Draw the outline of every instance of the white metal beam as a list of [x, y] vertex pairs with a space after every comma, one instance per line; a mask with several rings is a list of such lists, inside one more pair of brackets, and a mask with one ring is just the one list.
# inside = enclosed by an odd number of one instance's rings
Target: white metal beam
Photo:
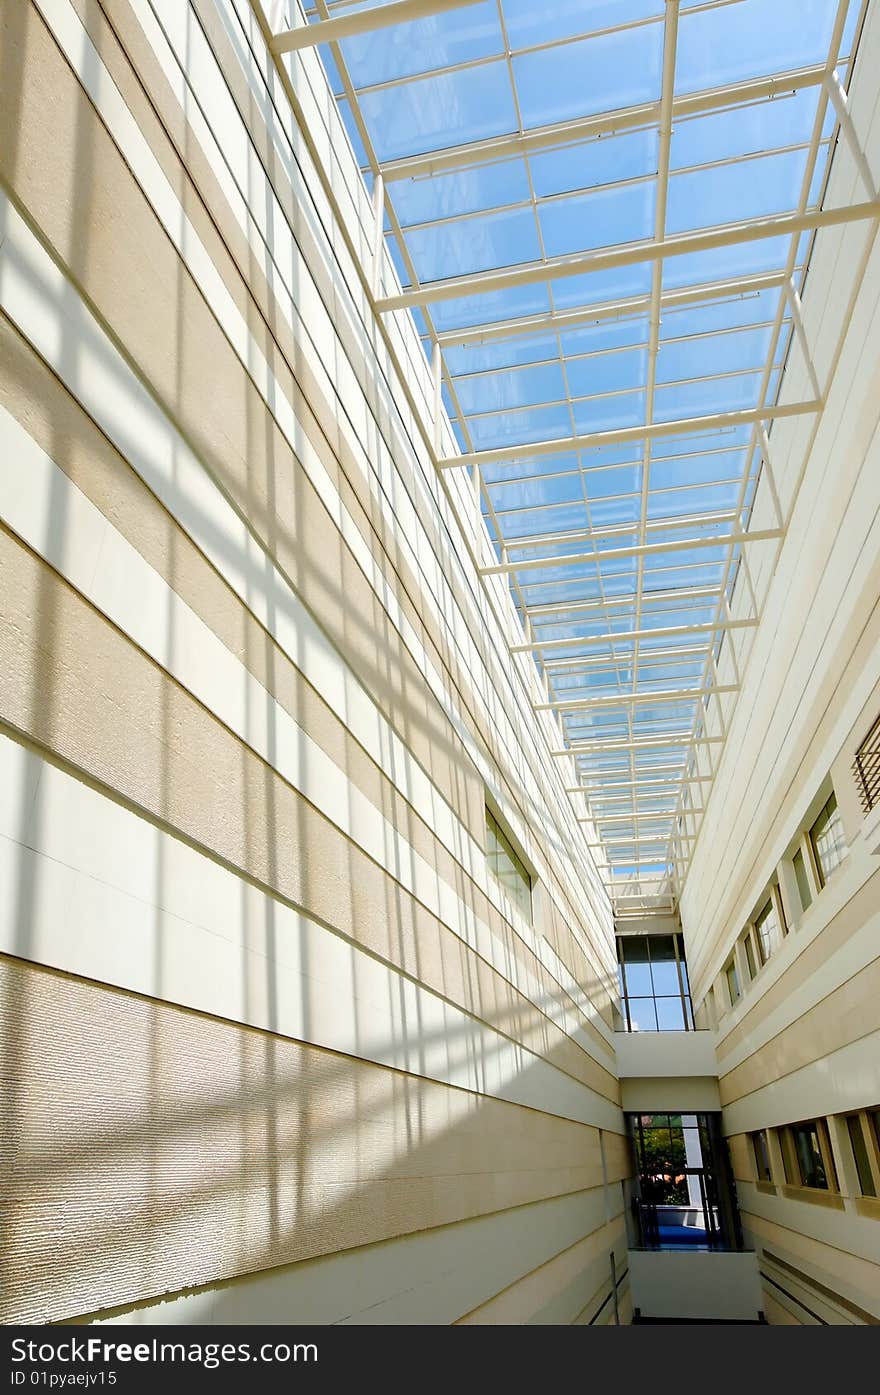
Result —
[[[601, 611], [631, 609], [635, 601], [635, 595], [626, 597], [593, 598], [575, 601], [539, 602], [529, 606], [529, 613], [532, 619], [538, 621], [547, 616], [554, 614], [596, 610]], [[643, 596], [643, 603], [657, 604], [667, 601], [679, 602], [686, 599], [716, 598], [718, 593], [717, 586], [672, 588], [646, 592]]]
[[436, 281], [376, 301], [376, 311], [383, 313], [576, 276], [733, 246], [770, 238], [789, 236], [814, 229], [867, 220], [876, 220], [880, 215], [880, 200], [870, 201], [838, 208], [781, 215], [674, 236], [660, 241], [652, 240], [609, 247], [571, 257], [548, 259], [539, 263]]
[[604, 562], [627, 558], [729, 546], [737, 546], [748, 542], [772, 540], [782, 536], [783, 530], [779, 528], [751, 530], [747, 532], [728, 533], [714, 537], [704, 537], [674, 539], [664, 542], [636, 544], [585, 553], [565, 554], [524, 559], [488, 565], [480, 568], [480, 575], [500, 575], [515, 572]]
[[[387, 182], [426, 177], [440, 173], [512, 159], [546, 149], [557, 149], [595, 139], [657, 125], [660, 113], [660, 102], [651, 102], [513, 134], [494, 137], [420, 155], [388, 161], [382, 167]], [[700, 91], [675, 98], [672, 108], [673, 120], [730, 107], [755, 103], [791, 94], [821, 84], [825, 77], [825, 65], [815, 65], [784, 74]]]
[[[556, 311], [548, 314], [525, 316], [473, 326], [465, 329], [440, 332], [437, 338], [442, 348], [478, 345], [541, 333], [560, 333], [587, 324], [636, 318], [647, 313], [650, 307], [650, 295], [645, 295], [593, 304], [573, 309]], [[765, 290], [777, 289], [783, 285], [784, 277], [779, 273], [706, 283], [685, 289], [665, 291], [661, 297], [661, 308], [670, 312], [709, 300], [738, 299], [754, 296]]]
[[626, 692], [581, 699], [562, 699], [533, 704], [534, 711], [576, 711], [596, 708], [670, 703], [691, 702], [717, 694], [740, 691], [738, 685], [732, 684], [698, 688], [680, 689], [663, 692], [654, 690], [641, 693]]
[[[675, 768], [669, 778], [655, 781], [645, 780], [599, 783], [592, 785], [583, 784], [567, 787], [566, 792], [570, 794], [583, 794], [588, 798], [592, 795], [601, 795], [604, 791], [623, 790], [634, 790], [643, 792], [647, 795], [655, 791], [661, 793], [668, 788], [678, 789], [681, 784], [701, 784], [710, 782], [710, 777], [684, 776]], [[666, 768], [660, 767], [654, 769], [661, 770]]]
[[657, 749], [663, 750], [669, 747], [689, 747], [694, 744], [709, 745], [723, 744], [724, 740], [721, 736], [700, 735], [694, 738], [690, 730], [686, 730], [632, 740], [607, 739], [595, 742], [574, 742], [568, 747], [553, 751], [551, 754], [557, 757], [575, 757], [581, 755], [594, 755], [606, 752], [635, 751]]
[[307, 23], [277, 34], [271, 40], [270, 47], [273, 53], [281, 54], [335, 42], [354, 35], [372, 32], [383, 28], [480, 3], [480, 0], [392, 0], [392, 2], [343, 14], [311, 24]]
[[[504, 540], [503, 547], [506, 554], [514, 550], [541, 546], [546, 543], [561, 543], [631, 535], [637, 531], [638, 523], [630, 521], [598, 527], [577, 528], [508, 537]], [[727, 510], [681, 514], [647, 520], [647, 530], [660, 531], [694, 527], [708, 527], [723, 523], [730, 524], [735, 522], [739, 516], [737, 510]]]
[[[603, 814], [595, 813], [590, 816], [579, 816], [579, 822], [591, 822], [595, 824], [636, 822], [641, 821], [667, 823], [679, 816], [678, 812], [674, 807], [666, 811], [636, 811], [624, 813]], [[703, 808], [685, 810], [689, 814], [704, 814]]]
[[619, 654], [615, 652], [607, 655], [593, 656], [580, 655], [544, 660], [543, 666], [555, 679], [558, 670], [572, 671], [573, 675], [583, 670], [612, 670], [633, 664], [647, 668], [656, 663], [676, 664], [688, 659], [701, 659], [707, 656], [710, 640], [699, 646], [673, 647], [644, 651], [639, 655], [635, 653]]
[[730, 629], [751, 628], [757, 626], [758, 620], [744, 617], [685, 626], [670, 626], [597, 635], [577, 636], [572, 638], [536, 639], [510, 646], [510, 653], [526, 653], [568, 646], [608, 644], [659, 637], [702, 634], [712, 634]]
[[516, 459], [547, 456], [663, 437], [704, 433], [777, 419], [810, 414], [821, 410], [823, 403], [819, 399], [661, 422], [530, 443], [520, 443], [488, 450], [471, 452], [437, 460], [438, 469], [458, 468], [474, 464], [480, 466], [504, 464]]

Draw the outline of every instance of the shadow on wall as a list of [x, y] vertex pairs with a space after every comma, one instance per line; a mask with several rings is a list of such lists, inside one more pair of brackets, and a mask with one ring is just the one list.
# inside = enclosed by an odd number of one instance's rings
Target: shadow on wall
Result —
[[[376, 1240], [433, 1224], [592, 1189], [601, 1178], [596, 1129], [114, 991], [3, 959], [2, 1017], [4, 1160], [7, 1220], [0, 1252], [6, 1313], [25, 1321], [49, 1319]], [[474, 794], [463, 751], [413, 666], [404, 661], [396, 631], [358, 574], [341, 538], [329, 527], [315, 543], [299, 522], [317, 516], [315, 492], [250, 381], [235, 366], [225, 340], [206, 364], [205, 342], [218, 343], [211, 315], [179, 258], [167, 277], [141, 244], [120, 235], [98, 167], [106, 161], [109, 139], [87, 100], [76, 100], [74, 128], [62, 132], [63, 106], [75, 81], [57, 51], [47, 52], [43, 21], [28, 3], [6, 7], [2, 62], [3, 176], [35, 213], [57, 173], [50, 148], [38, 182], [27, 136], [40, 126], [76, 157], [64, 164], [63, 227], [48, 228], [74, 279], [103, 297], [95, 306], [121, 341], [142, 352], [135, 364], [266, 549], [282, 568], [410, 747], [426, 753], [437, 779], [451, 779], [450, 800], [464, 807]], [[240, 742], [243, 842], [237, 863], [243, 872], [262, 860], [266, 886], [277, 893], [292, 866], [299, 869], [301, 903], [308, 906], [316, 889], [304, 828], [292, 846], [278, 820], [273, 697], [290, 665], [271, 637], [272, 613], [265, 628], [242, 620], [237, 649], [264, 684], [270, 761], [259, 764], [262, 789], [254, 788], [254, 755]], [[71, 746], [71, 687], [64, 659], [70, 636], [57, 609], [58, 577], [41, 566], [32, 611], [38, 646], [27, 691], [15, 693], [15, 730], [98, 779], [84, 752], [105, 734], [87, 729], [81, 749]], [[159, 757], [155, 805], [146, 815], [195, 840], [179, 823], [178, 710], [167, 682], [157, 710], [142, 716]], [[82, 466], [71, 436], [71, 407], [57, 381], [40, 367], [40, 412], [46, 452], [75, 479]], [[411, 897], [390, 879], [384, 908], [388, 959], [420, 977], [418, 939], [412, 960]], [[14, 889], [15, 956], [34, 955], [40, 886], [22, 872]], [[157, 546], [171, 587], [190, 588], [196, 550], [169, 517]], [[366, 515], [343, 478], [346, 500], [364, 533], [376, 532], [399, 574], [405, 566], [387, 506], [370, 499]], [[166, 869], [160, 840], [153, 887], [155, 997], [164, 994]], [[294, 391], [290, 368], [271, 335], [288, 336], [286, 325], [266, 322], [245, 294], [248, 324], [279, 378]], [[106, 62], [120, 71], [114, 33], [97, 0], [82, 0], [80, 11]], [[264, 930], [270, 1030], [277, 1028], [276, 929], [271, 898]], [[486, 1020], [515, 1037], [529, 1008], [480, 1001]], [[415, 841], [422, 821], [383, 785], [383, 812]], [[16, 841], [46, 817], [39, 782], [26, 786]], [[419, 622], [415, 596], [409, 614], [438, 668], [460, 662], [446, 633], [440, 654]], [[334, 891], [356, 923], [358, 865], [350, 851], [350, 874]], [[459, 867], [455, 889], [471, 911], [485, 915], [485, 901]], [[12, 362], [12, 397], [34, 388], [25, 355]], [[446, 1043], [480, 1074], [490, 1068], [466, 1039]], [[205, 213], [191, 183], [177, 189], [194, 218]], [[62, 496], [49, 507], [53, 530], [67, 534]], [[431, 1040], [403, 1007], [406, 1041]], [[101, 442], [108, 478], [129, 468]], [[81, 345], [73, 338], [62, 343], [62, 362], [75, 367]], [[259, 996], [243, 949], [244, 1000]], [[254, 260], [240, 268], [244, 284], [258, 286], [262, 273]], [[147, 329], [125, 319], [156, 302]], [[548, 1015], [570, 999], [561, 991], [538, 1006]], [[167, 658], [175, 651], [174, 612], [168, 609]], [[544, 1048], [552, 1065], [562, 1050], [551, 1033]], [[623, 1153], [608, 1169], [611, 1182], [623, 1175]], [[233, 420], [245, 423], [243, 438], [223, 434]], [[198, 159], [187, 129], [182, 159]], [[221, 400], [211, 380], [238, 387]], [[120, 759], [120, 787], [136, 773]], [[293, 373], [306, 369], [288, 343]], [[252, 914], [242, 880], [242, 919]], [[570, 1045], [558, 1068], [571, 1070]], [[520, 1051], [522, 1078], [533, 1069]]]

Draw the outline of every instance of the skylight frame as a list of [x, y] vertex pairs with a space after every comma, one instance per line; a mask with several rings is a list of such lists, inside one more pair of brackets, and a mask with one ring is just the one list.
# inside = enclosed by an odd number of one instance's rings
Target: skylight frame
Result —
[[[358, 103], [359, 91], [349, 81], [340, 47], [334, 44], [331, 55], [342, 80], [342, 96], [349, 104], [368, 160], [377, 196], [376, 203], [387, 223], [384, 233], [395, 240], [403, 266], [415, 293], [421, 290], [406, 248], [406, 231], [396, 219], [390, 187], [401, 177], [412, 177], [413, 162], [418, 160], [420, 173], [429, 174], [453, 165], [456, 158], [477, 162], [498, 158], [500, 143], [506, 141], [508, 150], [517, 142], [548, 150], [553, 141], [568, 145], [585, 136], [588, 127], [593, 135], [603, 122], [609, 131], [622, 118], [621, 128], [638, 129], [638, 120], [665, 133], [676, 112], [707, 111], [732, 103], [738, 90], [741, 100], [766, 101], [783, 92], [787, 82], [796, 84], [795, 90], [817, 87], [817, 110], [797, 212], [800, 222], [788, 229], [789, 251], [783, 270], [666, 288], [663, 275], [664, 261], [658, 258], [652, 264], [650, 293], [581, 307], [554, 309], [552, 279], [545, 267], [545, 280], [550, 306], [549, 313], [521, 317], [518, 323], [506, 320], [437, 331], [430, 303], [418, 306], [422, 329], [430, 343], [437, 395], [442, 392], [452, 412], [461, 443], [461, 456], [437, 460], [440, 468], [455, 469], [465, 464], [472, 468], [500, 565], [481, 569], [488, 578], [502, 569], [509, 579], [512, 598], [521, 617], [527, 643], [512, 645], [513, 652], [528, 650], [537, 654], [551, 703], [554, 672], [565, 672], [550, 659], [545, 668], [541, 657], [547, 648], [533, 628], [549, 623], [547, 616], [584, 613], [612, 618], [628, 612], [636, 617], [630, 628], [638, 633], [643, 612], [657, 619], [656, 595], [662, 593], [664, 576], [671, 578], [668, 590], [670, 602], [691, 600], [706, 601], [713, 612], [712, 622], [705, 622], [707, 642], [697, 649], [704, 665], [698, 700], [693, 705], [693, 719], [687, 731], [675, 729], [666, 740], [666, 751], [683, 752], [683, 759], [676, 758], [678, 800], [673, 818], [677, 823], [666, 846], [666, 860], [631, 858], [611, 851], [617, 844], [608, 842], [610, 861], [602, 866], [610, 875], [606, 880], [613, 893], [616, 883], [613, 872], [624, 873], [626, 903], [643, 895], [638, 875], [633, 884], [629, 869], [650, 869], [644, 884], [657, 882], [660, 899], [673, 898], [683, 879], [708, 793], [703, 794], [705, 779], [694, 764], [697, 751], [723, 747], [726, 722], [721, 700], [725, 692], [735, 701], [739, 684], [719, 684], [716, 676], [722, 642], [734, 643], [734, 635], [755, 627], [758, 620], [758, 606], [748, 564], [749, 542], [772, 538], [778, 550], [788, 522], [782, 515], [773, 481], [766, 422], [795, 410], [811, 414], [821, 411], [821, 392], [813, 369], [815, 396], [799, 404], [786, 404], [782, 411], [768, 404], [767, 393], [775, 372], [777, 385], [781, 377], [777, 355], [784, 361], [790, 345], [795, 338], [805, 347], [798, 297], [809, 258], [809, 243], [821, 218], [810, 217], [810, 193], [820, 150], [832, 151], [840, 128], [848, 140], [845, 89], [835, 82], [840, 42], [850, 5], [840, 0], [830, 52], [825, 63], [791, 72], [684, 94], [681, 99], [666, 81], [658, 103], [642, 104], [641, 111], [602, 113], [541, 131], [523, 131], [521, 120], [519, 132], [462, 147], [458, 152], [431, 151], [407, 160], [379, 163], [370, 144], [369, 133]], [[655, 350], [660, 313], [691, 304], [716, 303], [728, 295], [732, 300], [781, 286], [784, 290], [773, 325], [767, 358], [761, 368], [762, 381], [759, 403], [751, 420], [744, 413], [738, 418], [749, 431], [748, 445], [735, 447], [744, 452], [744, 464], [736, 503], [725, 510], [731, 517], [731, 533], [724, 541], [718, 581], [708, 585], [673, 585], [678, 568], [655, 565], [655, 551], [648, 540], [653, 529], [675, 529], [677, 515], [652, 520], [648, 507], [653, 495], [650, 483], [650, 467], [663, 435], [643, 437], [642, 458], [634, 466], [641, 471], [638, 520], [609, 526], [593, 524], [591, 507], [606, 503], [606, 496], [590, 497], [586, 481], [591, 469], [616, 467], [585, 465], [585, 452], [575, 428], [574, 408], [581, 399], [567, 391], [564, 402], [573, 425], [570, 439], [553, 447], [560, 453], [576, 445], [575, 466], [559, 472], [548, 471], [510, 480], [521, 485], [533, 482], [537, 488], [553, 477], [579, 479], [583, 498], [569, 505], [583, 509], [586, 525], [582, 533], [594, 542], [592, 561], [602, 540], [635, 533], [643, 550], [636, 555], [636, 582], [633, 594], [604, 594], [608, 580], [620, 581], [624, 573], [610, 574], [600, 564], [595, 575], [597, 594], [574, 601], [529, 600], [524, 591], [523, 567], [508, 563], [508, 553], [517, 551], [518, 539], [505, 536], [502, 518], [514, 513], [528, 513], [528, 506], [507, 510], [494, 508], [493, 493], [505, 487], [499, 478], [487, 485], [483, 472], [489, 452], [475, 451], [468, 427], [468, 418], [461, 410], [456, 391], [455, 374], [446, 366], [444, 350], [477, 342], [489, 343], [537, 332], [550, 333], [556, 338], [560, 363], [566, 363], [559, 336], [578, 325], [624, 318], [627, 314], [647, 316], [649, 327], [649, 365], [656, 361]], [[612, 652], [607, 665], [631, 671], [627, 696], [637, 702], [640, 669], [664, 661], [664, 644], [681, 645], [680, 634], [694, 627], [679, 626], [679, 635], [655, 636], [663, 641], [661, 647], [639, 651], [647, 639], [636, 639], [628, 654], [620, 654], [621, 638], [613, 631], [606, 637]], [[618, 743], [627, 750], [635, 834], [640, 791], [648, 789], [651, 767], [639, 763], [642, 756], [662, 751], [656, 735], [641, 736], [630, 715], [628, 722], [629, 741]], [[628, 29], [649, 23], [663, 23], [667, 73], [675, 68], [674, 16], [679, 11], [688, 14], [735, 5], [742, 0], [708, 0], [707, 4], [689, 5], [669, 0], [662, 21], [655, 18], [616, 26], [606, 32]], [[749, 528], [751, 504], [759, 477], [768, 480], [776, 509], [778, 528], [758, 531]], [[585, 760], [589, 768], [576, 789], [595, 788], [588, 770], [613, 752], [607, 741], [595, 761], [591, 753], [600, 749], [596, 743], [573, 742], [555, 754], [573, 759], [581, 769]], [[750, 598], [749, 614], [734, 621], [730, 605], [735, 585]], [[320, 22], [351, 7], [318, 0], [311, 13]], [[710, 702], [719, 709], [722, 734], [708, 734], [704, 723]], [[868, 204], [840, 216], [875, 217], [876, 192], [868, 189]], [[667, 155], [658, 185], [658, 202], [662, 205], [670, 177]], [[570, 507], [564, 500], [546, 499], [533, 505], [534, 510]], [[829, 101], [838, 118], [832, 130], [823, 132]], [[542, 443], [530, 442], [528, 452], [521, 450], [516, 458], [526, 460], [540, 452]], [[655, 243], [664, 243], [661, 209], [656, 210]], [[512, 50], [505, 44], [505, 56], [515, 101], [516, 83], [511, 66]], [[539, 202], [532, 185], [530, 198], [540, 238]], [[547, 48], [580, 41], [574, 36], [531, 47]], [[376, 302], [379, 313], [395, 312], [387, 297]], [[823, 179], [817, 187], [819, 208], [830, 161], [826, 159]], [[693, 485], [693, 489], [718, 487], [722, 481], [705, 480]], [[610, 789], [615, 782], [606, 774], [599, 780], [598, 789]], [[856, 33], [863, 19], [864, 7], [853, 0], [853, 10], [858, 10]], [[657, 378], [644, 384], [649, 399], [653, 399]], [[651, 562], [650, 582], [660, 582], [660, 588], [646, 585], [647, 561]], [[694, 806], [688, 794], [698, 790], [700, 807]], [[503, 0], [496, 0], [503, 33]], [[474, 62], [451, 65], [450, 70], [476, 66]], [[653, 406], [648, 404], [646, 425], [651, 425]], [[723, 412], [702, 419], [707, 427]], [[551, 531], [543, 535], [549, 542], [560, 535]], [[722, 437], [712, 449], [725, 450]], [[638, 849], [638, 840], [620, 845]], [[593, 822], [590, 812], [583, 816], [588, 823]], [[633, 496], [633, 492], [618, 496], [621, 500]], [[373, 84], [374, 89], [392, 83]], [[547, 263], [542, 249], [541, 265]], [[708, 161], [706, 168], [721, 162]], [[405, 290], [397, 299], [404, 302]], [[535, 703], [539, 711], [545, 704]]]

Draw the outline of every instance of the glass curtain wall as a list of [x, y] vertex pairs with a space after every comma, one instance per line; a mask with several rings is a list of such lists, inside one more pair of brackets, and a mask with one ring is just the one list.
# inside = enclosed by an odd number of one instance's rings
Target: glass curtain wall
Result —
[[623, 1029], [629, 1031], [673, 1031], [692, 1030], [694, 1026], [682, 935], [618, 936], [617, 943]]

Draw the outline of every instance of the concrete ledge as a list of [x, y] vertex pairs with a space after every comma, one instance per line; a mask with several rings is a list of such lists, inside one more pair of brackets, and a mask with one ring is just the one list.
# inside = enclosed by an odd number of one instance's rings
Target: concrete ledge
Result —
[[644, 1317], [739, 1321], [757, 1321], [763, 1304], [762, 1290], [755, 1252], [628, 1251], [632, 1301]]
[[615, 1032], [614, 1038], [619, 1078], [624, 1079], [630, 1077], [717, 1077], [718, 1071], [716, 1058], [714, 1033], [709, 1031], [691, 1031], [687, 1032]]
[[621, 1080], [621, 1108], [628, 1113], [681, 1113], [718, 1112], [722, 1109], [717, 1076], [689, 1077], [676, 1076], [672, 1077], [632, 1077]]

